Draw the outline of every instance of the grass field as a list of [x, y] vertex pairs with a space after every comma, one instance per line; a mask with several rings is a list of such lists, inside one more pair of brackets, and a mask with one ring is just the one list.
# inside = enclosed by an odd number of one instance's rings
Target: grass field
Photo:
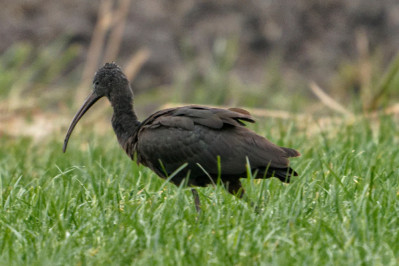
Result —
[[99, 136], [89, 127], [79, 133], [79, 129], [72, 137], [67, 153], [62, 153], [63, 135], [55, 135], [45, 140], [35, 141], [28, 138], [15, 138], [3, 136], [0, 140], [0, 207], [0, 265], [247, 265], [399, 265], [399, 156], [398, 121], [390, 116], [371, 120], [359, 117], [354, 122], [342, 121], [330, 126], [307, 130], [315, 124], [273, 119], [259, 120], [253, 128], [277, 144], [297, 148], [303, 156], [292, 160], [292, 167], [301, 174], [287, 186], [275, 179], [261, 180], [242, 179], [250, 199], [259, 205], [258, 213], [245, 202], [230, 195], [220, 186], [199, 189], [204, 211], [197, 217], [190, 190], [166, 183], [149, 170], [130, 161], [119, 147], [110, 127], [108, 133]]

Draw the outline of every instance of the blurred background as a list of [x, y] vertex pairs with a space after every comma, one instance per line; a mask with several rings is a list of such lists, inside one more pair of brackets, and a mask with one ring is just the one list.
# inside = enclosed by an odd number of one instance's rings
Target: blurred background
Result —
[[[380, 112], [397, 114], [399, 94], [399, 2], [395, 0], [297, 0], [255, 0], [251, 1], [231, 0], [206, 1], [180, 0], [107, 0], [100, 1], [79, 0], [3, 0], [0, 12], [0, 129], [0, 136], [32, 136], [39, 139], [52, 133], [64, 133], [74, 113], [91, 90], [91, 80], [97, 68], [107, 61], [115, 61], [123, 68], [130, 80], [136, 97], [135, 106], [140, 119], [160, 108], [190, 103], [247, 108], [259, 117], [288, 118], [302, 116], [318, 117], [331, 116], [376, 115]], [[103, 127], [99, 120], [109, 123], [111, 107], [103, 100], [85, 119], [85, 123], [96, 121], [98, 131], [110, 131], [109, 126]]]

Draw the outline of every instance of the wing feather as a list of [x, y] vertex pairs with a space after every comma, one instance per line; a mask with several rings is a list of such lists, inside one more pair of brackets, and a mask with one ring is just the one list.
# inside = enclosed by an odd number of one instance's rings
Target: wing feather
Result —
[[160, 159], [169, 174], [185, 163], [188, 163], [188, 168], [191, 172], [191, 176], [203, 175], [202, 170], [196, 165], [199, 164], [210, 174], [216, 175], [218, 170], [217, 158], [219, 155], [221, 159], [222, 175], [238, 175], [246, 172], [247, 157], [250, 162], [252, 168], [264, 167], [285, 168], [289, 165], [288, 157], [299, 156], [298, 152], [292, 149], [280, 147], [272, 143], [265, 138], [246, 128], [242, 121], [255, 122], [247, 111], [237, 108], [227, 110], [225, 109], [211, 108], [199, 106], [187, 106], [179, 108], [163, 110], [154, 114], [144, 121], [135, 138], [135, 149], [139, 156], [140, 162], [148, 166], [162, 176], [159, 161]]

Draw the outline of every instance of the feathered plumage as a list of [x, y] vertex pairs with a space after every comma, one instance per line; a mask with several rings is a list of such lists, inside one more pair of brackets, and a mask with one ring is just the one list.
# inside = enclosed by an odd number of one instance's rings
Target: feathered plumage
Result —
[[137, 157], [138, 162], [150, 168], [161, 177], [166, 178], [182, 165], [187, 164], [185, 168], [175, 175], [170, 181], [178, 185], [187, 177], [186, 184], [194, 186], [205, 186], [216, 182], [219, 176], [228, 189], [230, 193], [243, 192], [239, 178], [246, 176], [248, 161], [252, 171], [256, 178], [268, 178], [274, 176], [285, 182], [289, 182], [291, 176], [297, 176], [296, 172], [290, 167], [288, 158], [300, 156], [299, 152], [290, 148], [280, 147], [245, 127], [245, 122], [255, 123], [249, 112], [241, 108], [221, 109], [194, 105], [167, 109], [156, 112], [140, 123], [137, 119], [133, 109], [133, 93], [127, 80], [121, 69], [116, 64], [108, 63], [96, 73], [93, 83], [95, 87], [92, 93], [85, 102], [74, 118], [69, 129], [65, 140], [64, 151], [73, 128], [84, 114], [99, 98], [106, 96], [110, 101], [114, 110], [112, 121], [113, 128], [122, 147], [131, 158]]

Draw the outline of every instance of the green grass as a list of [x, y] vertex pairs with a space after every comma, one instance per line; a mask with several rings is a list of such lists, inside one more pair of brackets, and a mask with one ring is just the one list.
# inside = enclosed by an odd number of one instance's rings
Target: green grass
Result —
[[244, 179], [243, 182], [250, 198], [260, 205], [258, 213], [246, 203], [230, 195], [219, 186], [199, 189], [204, 212], [197, 218], [190, 190], [165, 183], [149, 170], [130, 161], [119, 147], [110, 129], [106, 136], [97, 136], [86, 127], [86, 134], [74, 133], [66, 154], [62, 154], [63, 135], [37, 142], [27, 139], [2, 136], [0, 155], [0, 265], [246, 265], [266, 264], [283, 265], [397, 265], [399, 261], [399, 173], [398, 124], [393, 118], [381, 117], [379, 123], [359, 119], [351, 124], [343, 123], [326, 130], [307, 135], [301, 123], [272, 120], [259, 121], [255, 129], [276, 143], [297, 148], [303, 156], [292, 160], [292, 165], [301, 175], [290, 184], [285, 185], [274, 179], [263, 181]]

